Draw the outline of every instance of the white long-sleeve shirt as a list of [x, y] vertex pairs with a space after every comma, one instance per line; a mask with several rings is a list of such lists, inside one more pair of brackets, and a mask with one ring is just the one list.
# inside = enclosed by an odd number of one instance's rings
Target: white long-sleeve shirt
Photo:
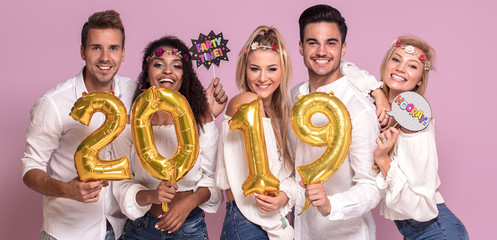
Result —
[[[295, 239], [310, 239], [314, 240], [323, 239], [375, 239], [375, 223], [370, 210], [376, 206], [380, 199], [380, 193], [374, 177], [370, 175], [371, 166], [374, 164], [373, 153], [376, 147], [375, 140], [379, 134], [379, 125], [375, 112], [375, 108], [372, 104], [351, 82], [347, 74], [343, 77], [327, 85], [319, 87], [316, 91], [321, 92], [328, 92], [333, 91], [335, 96], [345, 104], [350, 114], [352, 125], [352, 140], [348, 154], [341, 168], [327, 181], [323, 183], [326, 192], [331, 205], [331, 213], [327, 216], [323, 216], [315, 207], [310, 207], [300, 216], [296, 215], [295, 222]], [[295, 166], [300, 166], [316, 161], [324, 152], [326, 147], [314, 147], [300, 141], [294, 136], [292, 140], [295, 151]], [[293, 100], [297, 100], [298, 93], [304, 95], [309, 93], [309, 82], [305, 82], [293, 88], [292, 93]], [[300, 187], [295, 207], [295, 212], [300, 212], [304, 206], [305, 198], [305, 189]], [[328, 123], [327, 119], [321, 114], [316, 114], [311, 118], [314, 125], [318, 126]], [[302, 177], [296, 172], [296, 182], [300, 181]]]
[[417, 221], [428, 221], [438, 216], [438, 210], [436, 204], [445, 202], [438, 190], [440, 183], [440, 179], [438, 173], [438, 158], [436, 149], [434, 120], [432, 120], [428, 127], [419, 132], [413, 133], [408, 133], [400, 132], [396, 143], [390, 156], [392, 160], [386, 179], [380, 171], [377, 177], [377, 183], [379, 188], [384, 189], [385, 193], [385, 197], [382, 201], [380, 207], [380, 214], [391, 220], [398, 220], [413, 219]]
[[[288, 203], [278, 211], [266, 213], [262, 213], [258, 210], [256, 200], [251, 196], [245, 196], [242, 185], [248, 175], [248, 171], [243, 136], [241, 132], [237, 130], [230, 130], [228, 122], [230, 117], [226, 115], [222, 125], [222, 131], [219, 142], [218, 159], [216, 174], [216, 185], [223, 190], [230, 189], [233, 194], [236, 204], [244, 216], [250, 221], [262, 227], [267, 233], [270, 239], [293, 239], [293, 229], [290, 225], [285, 217], [294, 204], [297, 193], [297, 186], [294, 179], [292, 168], [285, 164], [283, 159], [278, 152], [276, 141], [270, 118], [263, 118], [263, 126], [267, 150], [269, 166], [270, 170], [274, 176], [280, 180], [280, 191], [285, 192], [289, 199]], [[282, 216], [286, 222], [286, 228], [282, 223]]]
[[[113, 190], [115, 196], [123, 213], [133, 220], [143, 216], [150, 209], [151, 205], [141, 206], [136, 202], [136, 194], [142, 190], [155, 190], [161, 181], [151, 176], [142, 166], [133, 144], [131, 128], [128, 124], [125, 130], [112, 144], [114, 158], [122, 157], [127, 155], [130, 161], [130, 166], [132, 173], [132, 179], [119, 181], [114, 183]], [[210, 199], [198, 207], [209, 213], [215, 213], [218, 209], [222, 202], [223, 198], [221, 190], [215, 186], [214, 177], [216, 167], [217, 147], [219, 133], [214, 121], [202, 125], [204, 130], [199, 130], [199, 155], [194, 165], [184, 177], [177, 182], [178, 186], [178, 192], [196, 190], [200, 187], [205, 187], [209, 188], [211, 195]], [[174, 125], [168, 125], [166, 126], [152, 126], [155, 141], [158, 152], [165, 158], [169, 158], [175, 153], [178, 145]]]
[[[74, 160], [76, 149], [83, 139], [96, 130], [105, 120], [104, 114], [95, 112], [88, 127], [69, 116], [71, 109], [78, 98], [82, 97], [82, 92], [88, 92], [83, 81], [82, 70], [78, 75], [58, 85], [45, 93], [34, 105], [31, 110], [31, 121], [26, 131], [26, 147], [24, 156], [22, 160], [22, 175], [33, 169], [39, 169], [47, 172], [50, 177], [60, 181], [67, 182], [77, 177]], [[118, 238], [122, 232], [126, 218], [120, 211], [111, 191], [112, 181], [109, 186], [102, 188], [97, 203], [83, 203], [71, 199], [48, 196], [43, 197], [43, 224], [42, 229], [52, 236], [58, 239], [104, 239], [106, 232], [106, 218], [111, 224]], [[128, 111], [131, 107], [132, 99], [137, 84], [129, 78], [120, 77], [115, 75], [112, 87], [114, 94], [120, 98]], [[101, 159], [110, 159], [110, 149], [106, 148], [100, 152]]]

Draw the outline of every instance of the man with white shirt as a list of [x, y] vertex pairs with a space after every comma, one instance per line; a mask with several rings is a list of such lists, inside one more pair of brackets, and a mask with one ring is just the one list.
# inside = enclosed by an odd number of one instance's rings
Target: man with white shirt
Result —
[[[78, 177], [74, 162], [74, 154], [81, 141], [97, 129], [104, 121], [106, 117], [102, 114], [93, 115], [90, 125], [86, 126], [73, 119], [69, 115], [72, 107], [78, 98], [82, 97], [82, 92], [111, 91], [122, 100], [127, 110], [131, 108], [133, 94], [136, 88], [136, 82], [130, 79], [116, 75], [124, 58], [124, 28], [118, 13], [112, 10], [97, 12], [90, 16], [82, 28], [80, 53], [82, 58], [86, 63], [80, 73], [46, 92], [34, 105], [31, 110], [31, 121], [26, 132], [26, 147], [23, 159], [23, 181], [30, 188], [44, 195], [43, 204], [43, 222], [41, 235], [42, 239], [115, 239], [120, 236], [125, 222], [125, 216], [120, 212], [119, 207], [112, 195], [111, 186], [105, 187], [108, 183], [100, 181], [81, 182]], [[110, 150], [104, 149], [100, 155], [102, 159], [110, 159]]]
[[[333, 91], [334, 95], [344, 103], [350, 113], [352, 125], [352, 140], [348, 154], [341, 168], [327, 181], [321, 184], [301, 185], [300, 193], [295, 206], [296, 212], [300, 212], [303, 208], [306, 196], [310, 201], [312, 207], [308, 209], [299, 216], [295, 216], [295, 239], [375, 239], [375, 223], [370, 210], [376, 206], [380, 199], [380, 193], [376, 185], [375, 178], [369, 174], [374, 161], [373, 152], [376, 147], [375, 140], [379, 134], [379, 125], [376, 115], [374, 105], [351, 83], [364, 81], [360, 79], [348, 79], [352, 78], [361, 78], [362, 74], [348, 74], [343, 70], [352, 64], [341, 61], [346, 52], [346, 39], [347, 28], [345, 21], [338, 10], [328, 5], [316, 5], [305, 10], [299, 18], [300, 34], [299, 51], [303, 57], [304, 63], [308, 70], [309, 81], [297, 85], [292, 91], [293, 100], [297, 100], [298, 93], [303, 95], [313, 92], [328, 92]], [[311, 146], [294, 138], [295, 160], [295, 166], [301, 166], [315, 161], [324, 153], [325, 148]], [[317, 114], [312, 117], [313, 124], [319, 126], [328, 123], [327, 119], [323, 115]], [[296, 173], [297, 181], [301, 181], [300, 175]]]

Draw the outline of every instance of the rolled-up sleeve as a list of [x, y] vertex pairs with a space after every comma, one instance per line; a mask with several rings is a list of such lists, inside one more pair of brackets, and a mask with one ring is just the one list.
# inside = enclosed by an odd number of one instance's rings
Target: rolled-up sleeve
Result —
[[34, 104], [30, 112], [31, 121], [26, 130], [26, 145], [24, 157], [22, 159], [22, 177], [29, 171], [33, 169], [39, 169], [45, 171], [47, 171], [48, 162], [54, 150], [58, 148], [59, 144], [59, 140], [62, 134], [62, 123], [58, 109], [50, 98], [46, 97], [42, 97]]
[[381, 83], [378, 82], [374, 76], [369, 74], [367, 71], [359, 69], [357, 66], [350, 62], [342, 61], [340, 67], [342, 73], [348, 76], [348, 78], [355, 87], [359, 89], [364, 96], [370, 98], [370, 93], [381, 86]]

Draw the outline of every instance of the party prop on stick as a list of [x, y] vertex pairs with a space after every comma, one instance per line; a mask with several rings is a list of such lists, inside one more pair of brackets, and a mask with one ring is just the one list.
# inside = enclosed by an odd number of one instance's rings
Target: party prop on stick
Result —
[[[194, 116], [189, 104], [185, 97], [175, 90], [167, 88], [152, 86], [141, 94], [135, 101], [132, 107], [131, 114], [131, 128], [136, 151], [142, 165], [146, 171], [154, 177], [161, 180], [177, 181], [187, 174], [190, 169], [194, 166], [199, 153], [199, 142], [198, 133]], [[151, 124], [151, 117], [157, 110], [163, 110], [170, 114], [173, 120], [175, 130], [178, 143], [178, 147], [176, 151], [170, 159], [164, 158], [157, 150]], [[163, 203], [162, 208], [164, 212], [168, 211], [167, 203]]]
[[421, 95], [415, 92], [410, 91], [406, 91], [397, 95], [392, 102], [391, 107], [391, 111], [386, 112], [388, 115], [394, 117], [398, 124], [404, 128], [410, 131], [421, 131], [429, 125], [432, 115], [430, 106], [426, 99]]
[[[343, 103], [330, 92], [329, 94], [320, 92], [315, 92], [303, 96], [299, 94], [299, 100], [297, 100], [292, 109], [291, 116], [291, 125], [294, 132], [301, 141], [314, 146], [327, 146], [327, 148], [322, 156], [312, 163], [302, 166], [298, 166], [297, 169], [305, 185], [320, 183], [327, 181], [342, 165], [348, 153], [351, 142], [352, 127], [349, 112]], [[318, 112], [326, 116], [329, 122], [328, 124], [321, 126], [316, 126], [312, 124], [311, 117]], [[311, 204], [307, 198], [305, 204], [299, 215], [303, 213]]]
[[95, 131], [84, 139], [78, 147], [74, 156], [76, 170], [79, 176], [80, 180], [84, 182], [92, 180], [116, 180], [129, 179], [131, 175], [130, 173], [128, 157], [126, 156], [116, 160], [105, 161], [100, 159], [99, 155], [100, 151], [113, 141], [125, 128], [127, 118], [126, 114], [127, 112], [125, 107], [121, 100], [113, 95], [105, 92], [96, 92], [88, 94], [84, 92], [82, 97], [77, 100], [71, 110], [70, 116], [77, 121], [88, 126], [94, 113], [97, 112], [103, 112], [106, 118], [104, 123]]
[[248, 169], [248, 175], [242, 186], [245, 197], [256, 192], [262, 194], [276, 196], [279, 194], [279, 181], [270, 171], [269, 166], [264, 132], [260, 110], [260, 98], [257, 99], [249, 103], [239, 106], [235, 105], [238, 110], [228, 123], [230, 127], [230, 130], [238, 130], [243, 133], [245, 150]]
[[[200, 32], [198, 39], [191, 39], [193, 46], [189, 49], [192, 54], [192, 60], [196, 60], [196, 64], [197, 68], [202, 65], [209, 69], [213, 63], [219, 67], [221, 60], [229, 61], [227, 53], [231, 51], [227, 46], [227, 42], [230, 41], [223, 38], [223, 33], [215, 34], [212, 29], [207, 36], [201, 33]], [[215, 79], [215, 71], [213, 67], [214, 75]]]

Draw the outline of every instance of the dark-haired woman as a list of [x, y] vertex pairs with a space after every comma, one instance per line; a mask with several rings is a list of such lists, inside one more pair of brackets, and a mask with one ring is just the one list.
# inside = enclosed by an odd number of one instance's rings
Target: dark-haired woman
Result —
[[[215, 187], [214, 176], [216, 165], [217, 143], [219, 134], [214, 122], [214, 118], [209, 111], [209, 105], [202, 86], [193, 68], [190, 55], [188, 49], [183, 42], [175, 37], [167, 36], [152, 42], [145, 49], [142, 63], [143, 67], [138, 82], [135, 99], [144, 91], [153, 85], [177, 90], [188, 100], [194, 115], [199, 131], [200, 153], [194, 166], [185, 177], [176, 183], [171, 181], [161, 181], [153, 177], [142, 167], [132, 142], [132, 136], [129, 127], [113, 142], [113, 149], [116, 157], [128, 155], [133, 176], [131, 180], [117, 181], [113, 190], [122, 211], [129, 219], [126, 223], [122, 239], [208, 239], [204, 215], [204, 211], [215, 213], [222, 202], [222, 192]], [[156, 111], [151, 120], [156, 146], [161, 155], [168, 158], [174, 154], [178, 146], [172, 117], [164, 111]], [[164, 201], [169, 204], [169, 211], [163, 212], [161, 205]]]

